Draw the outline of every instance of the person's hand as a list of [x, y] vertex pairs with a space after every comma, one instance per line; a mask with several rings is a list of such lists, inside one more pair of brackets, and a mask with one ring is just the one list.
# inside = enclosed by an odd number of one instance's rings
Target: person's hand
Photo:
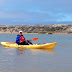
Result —
[[19, 42], [22, 43], [22, 41]]
[[27, 42], [31, 42], [31, 40], [27, 40]]

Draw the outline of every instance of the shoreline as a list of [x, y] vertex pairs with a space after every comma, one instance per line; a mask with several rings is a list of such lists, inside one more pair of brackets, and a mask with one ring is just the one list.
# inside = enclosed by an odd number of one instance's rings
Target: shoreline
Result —
[[[51, 33], [53, 34], [44, 33], [47, 35], [71, 35], [72, 33]], [[0, 34], [18, 34], [20, 32], [12, 32], [14, 33], [8, 32], [0, 32]], [[22, 33], [25, 34], [41, 34], [44, 35], [42, 33]]]

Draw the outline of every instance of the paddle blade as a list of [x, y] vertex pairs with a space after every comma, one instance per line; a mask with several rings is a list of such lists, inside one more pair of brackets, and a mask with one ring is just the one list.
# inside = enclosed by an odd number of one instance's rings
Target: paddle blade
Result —
[[34, 38], [31, 40], [36, 41], [38, 40], [38, 38]]

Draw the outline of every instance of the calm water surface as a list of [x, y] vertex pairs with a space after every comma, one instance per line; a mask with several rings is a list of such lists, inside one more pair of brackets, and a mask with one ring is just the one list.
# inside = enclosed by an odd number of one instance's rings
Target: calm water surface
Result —
[[[1, 46], [3, 45], [0, 45], [0, 72], [72, 72], [72, 35], [40, 35], [42, 34], [37, 35], [31, 34], [32, 35], [28, 34], [23, 35], [27, 38], [25, 39], [31, 39], [37, 37], [40, 39], [37, 41], [32, 42], [35, 43], [43, 43], [54, 42], [58, 42], [58, 43], [54, 49], [50, 49], [44, 50], [46, 49], [42, 50], [44, 49], [39, 50], [41, 49], [27, 49], [7, 48]], [[0, 34], [0, 42], [3, 41], [11, 42], [15, 42], [16, 34]]]

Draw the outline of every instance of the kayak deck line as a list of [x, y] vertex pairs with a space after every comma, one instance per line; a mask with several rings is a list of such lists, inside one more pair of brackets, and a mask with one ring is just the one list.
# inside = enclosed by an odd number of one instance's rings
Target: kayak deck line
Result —
[[15, 43], [5, 42], [1, 42], [1, 44], [5, 47], [18, 48], [26, 48], [39, 49], [46, 49], [50, 48], [51, 49], [55, 47], [57, 43], [58, 42], [51, 43], [39, 44], [27, 45], [19, 45]]

